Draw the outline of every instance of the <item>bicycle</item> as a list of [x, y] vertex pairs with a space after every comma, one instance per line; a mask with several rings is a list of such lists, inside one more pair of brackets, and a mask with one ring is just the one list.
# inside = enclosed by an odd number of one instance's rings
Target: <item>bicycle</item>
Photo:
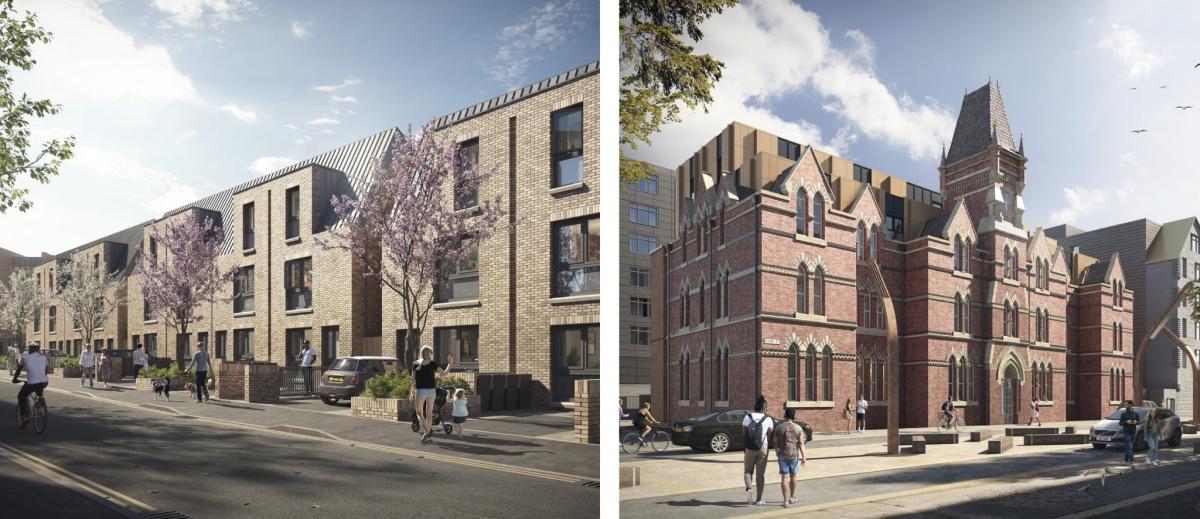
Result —
[[642, 447], [648, 444], [655, 452], [660, 452], [665, 450], [669, 447], [670, 441], [670, 436], [666, 431], [659, 429], [655, 429], [650, 432], [648, 440], [643, 438], [637, 431], [627, 433], [623, 438], [621, 448], [627, 454], [636, 454], [640, 451]]
[[[45, 397], [41, 394], [42, 390], [38, 390], [30, 393], [27, 399], [27, 408], [30, 413], [29, 419], [33, 426], [36, 433], [41, 434], [45, 432], [47, 422], [48, 414]], [[18, 408], [18, 425], [20, 425], [21, 419], [20, 413]]]
[[936, 426], [939, 431], [948, 431], [952, 428], [957, 432], [960, 425], [962, 425], [959, 417], [957, 413], [953, 413], [949, 416], [942, 412], [938, 412], [934, 419]]

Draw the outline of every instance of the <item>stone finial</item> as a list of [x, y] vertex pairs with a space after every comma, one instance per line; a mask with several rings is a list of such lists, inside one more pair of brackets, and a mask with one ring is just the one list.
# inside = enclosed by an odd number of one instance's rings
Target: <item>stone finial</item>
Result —
[[1025, 156], [1025, 154], [1023, 142], [1023, 131], [1020, 135], [1018, 154], [1022, 156]]

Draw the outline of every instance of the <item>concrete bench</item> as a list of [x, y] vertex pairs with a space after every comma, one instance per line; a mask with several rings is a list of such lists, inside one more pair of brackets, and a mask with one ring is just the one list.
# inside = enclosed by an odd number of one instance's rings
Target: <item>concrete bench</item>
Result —
[[915, 437], [923, 437], [926, 444], [955, 444], [959, 443], [959, 433], [949, 432], [947, 433], [907, 433], [899, 435], [899, 441], [900, 445], [911, 445]]
[[984, 430], [980, 431], [974, 431], [970, 433], [970, 442], [982, 442], [983, 440], [991, 438], [992, 434], [991, 430]]
[[619, 488], [626, 488], [640, 485], [640, 467], [632, 466], [620, 466], [619, 483]]
[[1181, 429], [1182, 433], [1187, 434], [1197, 434], [1197, 425], [1195, 424], [1186, 423], [1181, 425]]
[[924, 436], [920, 435], [916, 435], [911, 438], [911, 443], [910, 452], [913, 454], [924, 454], [926, 451], [926, 440]]
[[1084, 444], [1089, 442], [1088, 434], [1029, 434], [1024, 436], [1024, 445], [1063, 445]]
[[1074, 426], [1065, 426], [1063, 429], [1063, 434], [1076, 434], [1076, 427]]
[[1023, 436], [1033, 434], [1056, 434], [1060, 431], [1055, 427], [1011, 427], [1005, 429], [1005, 436]]
[[987, 454], [1000, 454], [1012, 448], [1013, 443], [1011, 435], [988, 440], [988, 445]]

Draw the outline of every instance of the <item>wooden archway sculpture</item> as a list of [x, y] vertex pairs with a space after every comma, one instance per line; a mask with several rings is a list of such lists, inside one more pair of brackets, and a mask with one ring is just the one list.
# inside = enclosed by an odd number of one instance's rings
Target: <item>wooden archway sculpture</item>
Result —
[[[1181, 288], [1174, 299], [1165, 309], [1148, 333], [1144, 336], [1135, 349], [1134, 366], [1134, 394], [1138, 396], [1139, 402], [1146, 398], [1144, 379], [1145, 364], [1144, 360], [1149, 344], [1160, 332], [1164, 333], [1181, 351], [1182, 356], [1190, 363], [1193, 375], [1192, 392], [1193, 402], [1200, 402], [1200, 366], [1196, 357], [1182, 340], [1169, 329], [1165, 329], [1165, 325], [1174, 314], [1189, 291], [1200, 284], [1196, 281], [1191, 281]], [[1193, 405], [1192, 423], [1200, 423], [1200, 406]]]
[[887, 438], [887, 451], [889, 455], [900, 454], [899, 435], [900, 405], [899, 401], [900, 383], [899, 341], [897, 320], [893, 302], [878, 265], [874, 259], [867, 259], [867, 269], [870, 282], [878, 292], [884, 309], [887, 335], [887, 401], [888, 405], [887, 416], [888, 433]]

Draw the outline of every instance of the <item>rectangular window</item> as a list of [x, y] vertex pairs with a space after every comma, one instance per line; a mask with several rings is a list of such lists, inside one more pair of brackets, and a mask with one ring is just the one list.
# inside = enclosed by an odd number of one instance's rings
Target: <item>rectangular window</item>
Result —
[[154, 319], [154, 316], [149, 300], [143, 299], [143, 321], [150, 321]]
[[474, 242], [465, 245], [469, 250], [458, 264], [450, 267], [445, 281], [439, 285], [437, 295], [437, 302], [459, 301], [479, 299], [478, 245]]
[[303, 342], [311, 340], [311, 328], [293, 328], [286, 330], [285, 338], [286, 362], [286, 366], [299, 366], [300, 359], [299, 356], [303, 348]]
[[1200, 253], [1200, 235], [1194, 234], [1194, 233], [1190, 235], [1190, 248], [1192, 252]]
[[885, 212], [884, 233], [886, 238], [897, 241], [904, 241], [904, 199], [895, 195], [885, 194]]
[[287, 189], [285, 193], [285, 238], [289, 239], [298, 237], [300, 232], [300, 199], [299, 186]]
[[634, 190], [651, 194], [657, 194], [657, 175], [648, 175], [640, 179], [635, 183], [629, 187]]
[[552, 297], [558, 297], [582, 294], [599, 293], [600, 273], [600, 215], [593, 215], [584, 218], [552, 223]]
[[312, 262], [312, 257], [285, 262], [285, 280], [286, 310], [305, 309], [312, 307], [312, 274], [311, 270]]
[[629, 220], [630, 222], [653, 227], [657, 227], [657, 208], [636, 203], [629, 203]]
[[551, 124], [552, 160], [554, 167], [553, 188], [583, 182], [583, 141], [582, 104], [567, 108], [551, 113]]
[[629, 233], [629, 251], [633, 253], [646, 255], [650, 254], [653, 249], [657, 247], [657, 238], [653, 236], [649, 236], [635, 233]]
[[146, 354], [152, 356], [158, 356], [157, 343], [157, 334], [152, 333], [143, 335]]
[[650, 288], [650, 269], [644, 267], [634, 266], [630, 266], [630, 285], [634, 287], [643, 288]]
[[339, 326], [327, 326], [322, 328], [321, 337], [321, 365], [327, 367], [332, 366], [336, 360], [338, 352], [339, 336]]
[[853, 179], [864, 184], [871, 184], [872, 180], [872, 169], [855, 164], [853, 170]]
[[472, 370], [478, 369], [479, 355], [479, 335], [478, 326], [463, 326], [459, 327], [435, 328], [435, 353], [440, 362], [445, 362], [449, 355], [454, 355], [454, 366]]
[[1184, 339], [1188, 337], [1188, 323], [1187, 319], [1181, 319], [1181, 335]]
[[638, 297], [630, 297], [630, 315], [634, 317], [649, 318], [650, 316], [650, 301], [648, 298]]
[[234, 343], [233, 360], [254, 360], [254, 329], [240, 329], [234, 330]]
[[[202, 345], [208, 345], [209, 333], [207, 332], [198, 332], [197, 337], [198, 339], [197, 346]], [[210, 351], [212, 351], [210, 347]]]
[[556, 367], [562, 369], [600, 369], [599, 343], [598, 339], [599, 331], [599, 325], [552, 326], [552, 338]]
[[217, 331], [215, 334], [215, 345], [214, 350], [216, 358], [223, 359], [227, 359], [227, 350], [228, 346], [227, 333], [226, 331]]
[[1188, 267], [1188, 262], [1187, 258], [1181, 258], [1181, 278], [1186, 279], [1187, 275]]
[[154, 238], [150, 238], [150, 254], [152, 258], [157, 258], [157, 242]]
[[[477, 167], [479, 160], [479, 139], [475, 138], [459, 144], [459, 161], [460, 171], [469, 171]], [[478, 205], [478, 186], [469, 186], [456, 184], [455, 189], [455, 209], [458, 210], [474, 207]]]
[[246, 266], [240, 268], [233, 281], [233, 309], [234, 313], [250, 312], [255, 310], [255, 295], [254, 280], [255, 270], [254, 266]]
[[718, 178], [720, 173], [724, 172], [723, 151], [723, 140], [724, 130], [716, 136], [716, 166], [715, 170]]
[[780, 138], [778, 140], [778, 155], [791, 160], [798, 160], [801, 152], [802, 145]]
[[630, 343], [634, 345], [648, 345], [650, 332], [649, 327], [635, 325], [630, 327]]
[[242, 205], [242, 246], [243, 250], [250, 250], [255, 248], [254, 213], [254, 203], [250, 202]]

